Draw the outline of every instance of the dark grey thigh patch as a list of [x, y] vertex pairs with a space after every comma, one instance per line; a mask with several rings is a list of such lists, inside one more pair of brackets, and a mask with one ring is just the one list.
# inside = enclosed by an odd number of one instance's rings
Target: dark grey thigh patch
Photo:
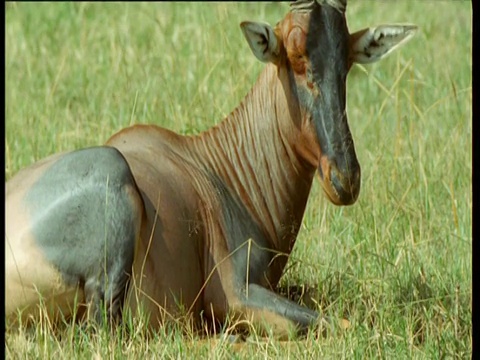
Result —
[[[246, 280], [248, 275], [248, 282], [260, 284], [264, 279], [264, 274], [271, 260], [275, 256], [274, 252], [268, 250], [269, 245], [266, 235], [244, 205], [225, 185], [222, 180], [215, 176], [210, 176], [218, 192], [222, 208], [222, 213], [219, 221], [223, 224], [228, 248], [233, 260], [235, 272], [235, 281], [240, 288], [245, 288]], [[249, 247], [247, 242], [250, 238], [252, 241]]]
[[136, 185], [127, 162], [117, 149], [109, 147], [95, 147], [76, 151], [67, 154], [52, 165], [34, 184], [25, 198], [33, 224], [32, 229], [35, 238], [46, 257], [62, 274], [68, 284], [88, 283], [97, 296], [109, 298], [116, 295], [125, 285], [132, 265], [135, 245], [137, 220], [140, 215], [134, 206], [128, 188], [136, 189]]

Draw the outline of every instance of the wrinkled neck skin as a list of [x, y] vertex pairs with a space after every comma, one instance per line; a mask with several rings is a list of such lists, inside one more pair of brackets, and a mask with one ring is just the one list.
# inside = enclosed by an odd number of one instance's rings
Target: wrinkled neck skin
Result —
[[299, 108], [296, 91], [294, 87], [292, 71], [286, 66], [277, 67], [268, 63], [254, 86], [242, 102], [223, 122], [198, 136], [193, 137], [195, 157], [204, 169], [209, 169], [219, 177], [236, 200], [241, 202], [265, 236], [269, 248], [288, 255], [292, 250], [303, 216], [315, 171], [318, 165], [318, 147], [313, 129]]

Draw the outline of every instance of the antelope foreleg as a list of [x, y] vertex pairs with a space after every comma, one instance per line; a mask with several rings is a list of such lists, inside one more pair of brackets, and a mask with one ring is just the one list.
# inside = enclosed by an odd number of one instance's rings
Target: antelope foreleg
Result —
[[276, 336], [283, 337], [288, 337], [298, 332], [302, 333], [306, 332], [309, 328], [318, 324], [320, 317], [317, 312], [299, 305], [292, 301], [256, 284], [248, 284], [248, 291], [230, 306], [231, 312], [238, 318], [246, 320], [250, 322], [262, 332], [271, 333]]

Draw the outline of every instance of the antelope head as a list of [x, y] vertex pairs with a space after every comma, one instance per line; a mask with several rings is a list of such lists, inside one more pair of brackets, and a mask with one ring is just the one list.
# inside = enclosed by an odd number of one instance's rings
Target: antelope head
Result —
[[345, 14], [347, 0], [323, 0], [311, 1], [299, 0], [291, 4], [291, 11], [273, 28], [268, 24], [256, 22], [242, 22], [241, 27], [252, 51], [259, 60], [273, 63], [278, 67], [285, 67], [290, 70], [291, 85], [295, 93], [302, 120], [309, 123], [317, 143], [316, 164], [323, 189], [332, 203], [339, 205], [350, 205], [356, 201], [360, 192], [361, 173], [347, 119], [346, 106], [346, 77], [353, 63], [365, 64], [378, 61], [409, 40], [415, 34], [417, 26], [406, 24], [383, 25], [364, 29], [350, 34], [347, 25]]

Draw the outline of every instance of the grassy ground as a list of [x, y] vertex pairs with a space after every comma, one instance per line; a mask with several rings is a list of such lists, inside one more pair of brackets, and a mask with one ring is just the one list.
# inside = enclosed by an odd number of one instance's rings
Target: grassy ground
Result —
[[[203, 358], [470, 358], [472, 349], [472, 266], [472, 182], [472, 117], [471, 48], [472, 10], [470, 1], [351, 1], [347, 15], [350, 31], [385, 22], [413, 22], [422, 30], [406, 47], [376, 65], [353, 68], [348, 81], [348, 114], [363, 175], [361, 197], [353, 207], [339, 208], [327, 203], [318, 184], [314, 186], [298, 241], [281, 285], [310, 285], [323, 312], [352, 321], [349, 331], [284, 343], [272, 339], [234, 346], [166, 328], [151, 338], [101, 332], [88, 336], [80, 328], [70, 327], [59, 335], [48, 330], [48, 324], [40, 323], [28, 332], [9, 329], [6, 334], [6, 352], [8, 358], [186, 358], [192, 356]], [[133, 123], [154, 123], [184, 134], [198, 133], [218, 122], [240, 102], [263, 67], [251, 53], [238, 25], [243, 20], [261, 20], [275, 24], [289, 8], [286, 3], [214, 3], [164, 4], [6, 3], [6, 179], [14, 175], [18, 170], [50, 154], [100, 144], [118, 130]]]

